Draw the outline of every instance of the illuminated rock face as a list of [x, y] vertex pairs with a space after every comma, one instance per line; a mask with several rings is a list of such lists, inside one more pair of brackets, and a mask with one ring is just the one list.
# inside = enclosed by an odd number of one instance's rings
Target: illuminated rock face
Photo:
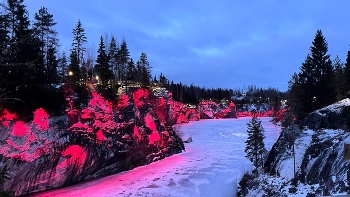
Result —
[[140, 89], [132, 93], [122, 95], [116, 103], [111, 103], [96, 93], [92, 93], [92, 98], [87, 106], [81, 109], [77, 109], [72, 104], [67, 107], [67, 115], [62, 117], [50, 117], [43, 109], [39, 109], [34, 112], [34, 121], [26, 123], [18, 119], [16, 115], [6, 111], [0, 113], [0, 140], [2, 144], [0, 148], [0, 166], [6, 165], [10, 167], [10, 179], [5, 184], [5, 189], [14, 191], [17, 195], [69, 185], [90, 178], [131, 169], [138, 166], [146, 164], [183, 151], [184, 147], [182, 140], [172, 129], [169, 116], [170, 106], [162, 97], [156, 97], [148, 90]]
[[236, 106], [235, 105], [233, 102], [227, 103], [221, 103], [219, 104], [216, 102], [208, 100], [204, 100], [200, 102], [198, 106], [198, 109], [200, 113], [200, 118], [203, 119], [225, 118], [237, 118]]
[[11, 179], [5, 183], [5, 189], [14, 191], [18, 195], [70, 185], [90, 178], [128, 170], [138, 166], [147, 164], [184, 150], [183, 142], [171, 126], [178, 123], [185, 123], [202, 118], [237, 118], [236, 109], [233, 103], [224, 105], [211, 102], [202, 102], [196, 107], [174, 101], [171, 97], [171, 93], [164, 92], [165, 95], [156, 95], [147, 89], [139, 89], [120, 96], [117, 102], [113, 103], [105, 99], [96, 92], [91, 93], [91, 99], [86, 107], [74, 107], [74, 97], [68, 97], [67, 115], [60, 117], [52, 117], [43, 109], [38, 109], [33, 113], [34, 118], [32, 122], [26, 123], [13, 114], [6, 110], [0, 113], [0, 162], [0, 166], [9, 165]]

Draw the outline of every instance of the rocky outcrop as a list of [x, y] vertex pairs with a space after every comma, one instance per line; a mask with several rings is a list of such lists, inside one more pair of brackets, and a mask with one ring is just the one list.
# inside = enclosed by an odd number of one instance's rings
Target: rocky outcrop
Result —
[[232, 102], [217, 102], [210, 100], [202, 100], [198, 105], [198, 107], [197, 108], [200, 114], [200, 118], [203, 119], [226, 118], [237, 118], [237, 113], [235, 104]]
[[235, 118], [239, 117], [237, 115], [236, 105], [232, 102], [226, 100], [218, 101], [206, 100], [202, 100], [197, 106], [193, 105], [185, 104], [172, 100], [172, 93], [167, 91], [163, 88], [155, 88], [151, 90], [155, 93], [153, 94], [162, 99], [163, 106], [169, 106], [170, 110], [168, 116], [170, 118], [168, 121], [176, 123], [186, 123], [190, 121], [195, 121], [201, 119]]
[[[280, 196], [286, 196], [292, 193], [299, 191], [305, 195], [319, 195], [342, 194], [350, 192], [348, 187], [350, 179], [349, 172], [350, 166], [349, 162], [344, 159], [344, 143], [350, 143], [350, 134], [347, 130], [346, 122], [350, 100], [345, 99], [341, 101], [311, 113], [306, 118], [302, 123], [305, 126], [300, 126], [296, 125], [283, 129], [277, 141], [273, 146], [264, 165], [265, 176], [276, 177], [274, 180], [281, 179], [281, 185], [276, 186], [277, 183], [267, 185], [263, 187], [254, 185], [255, 182], [261, 182], [263, 176], [255, 177], [248, 181], [244, 182], [246, 188], [240, 192], [249, 194], [249, 191], [258, 190], [262, 193], [281, 192]], [[293, 155], [293, 143], [294, 144], [295, 158]], [[268, 180], [271, 178], [266, 178], [263, 180]]]
[[184, 123], [194, 120], [199, 120], [203, 114], [208, 114], [208, 118], [233, 118], [237, 117], [234, 103], [219, 104], [202, 102], [199, 107], [195, 107], [174, 101], [171, 97], [171, 93], [161, 89], [154, 92], [148, 89], [139, 88], [121, 95], [115, 103], [105, 100], [101, 95], [92, 91], [90, 100], [87, 106], [77, 106], [75, 93], [67, 94], [67, 115], [60, 117], [51, 117], [42, 109], [38, 109], [34, 114], [34, 120], [28, 123], [24, 122], [6, 110], [0, 115], [0, 168], [5, 165], [10, 167], [10, 179], [4, 185], [4, 189], [14, 191], [16, 195], [25, 194], [70, 185], [94, 177], [106, 175], [123, 171], [161, 159], [184, 150], [184, 143], [171, 126], [178, 123]]
[[323, 108], [315, 111], [311, 113], [306, 117], [302, 123], [302, 125], [306, 126], [311, 129], [329, 128], [330, 129], [346, 129], [346, 122], [349, 116], [350, 112], [350, 99], [347, 98], [329, 106]]
[[5, 190], [14, 191], [18, 195], [55, 188], [70, 185], [91, 178], [131, 169], [138, 166], [147, 164], [184, 150], [184, 145], [181, 139], [173, 129], [167, 125], [164, 119], [169, 111], [169, 106], [163, 106], [162, 99], [154, 96], [149, 90], [140, 89], [132, 93], [121, 95], [117, 103], [111, 103], [96, 93], [92, 93], [92, 98], [87, 106], [82, 108], [74, 107], [73, 97], [68, 100], [67, 116], [50, 118], [44, 109], [37, 110], [33, 122], [25, 123], [7, 111], [2, 114], [0, 128], [0, 168], [5, 165], [10, 167], [10, 179], [4, 184]]

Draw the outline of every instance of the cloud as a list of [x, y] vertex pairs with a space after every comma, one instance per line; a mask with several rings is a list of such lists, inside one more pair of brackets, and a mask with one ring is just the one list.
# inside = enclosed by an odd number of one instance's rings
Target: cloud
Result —
[[80, 18], [87, 33], [89, 44], [97, 46], [100, 35], [113, 34], [120, 41], [125, 38], [133, 58], [137, 59], [141, 52], [146, 52], [154, 69], [153, 75], [163, 72], [176, 82], [192, 83], [208, 87], [217, 87], [238, 88], [244, 85], [253, 84], [265, 87], [274, 86], [283, 90], [287, 90], [287, 82], [292, 74], [298, 70], [308, 52], [317, 29], [322, 29], [329, 44], [329, 52], [333, 55], [337, 54], [344, 60], [350, 41], [348, 24], [346, 19], [350, 17], [350, 13], [347, 9], [350, 3], [345, 0], [331, 2], [314, 0], [306, 1], [281, 2], [276, 0], [237, 1], [223, 0], [219, 2], [206, 0], [178, 1], [164, 1], [160, 0], [144, 1], [131, 0], [127, 1], [78, 1], [62, 0], [58, 1], [36, 0], [26, 0], [31, 16], [42, 6], [47, 7], [58, 23], [57, 28], [62, 45], [69, 49], [72, 39], [72, 30]]

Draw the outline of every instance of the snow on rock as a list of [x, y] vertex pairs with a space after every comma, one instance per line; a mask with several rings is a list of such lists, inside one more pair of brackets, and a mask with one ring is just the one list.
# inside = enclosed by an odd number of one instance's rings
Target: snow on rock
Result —
[[[309, 146], [312, 140], [312, 136], [308, 134], [302, 134], [302, 136], [298, 137], [295, 141], [294, 149], [295, 151], [295, 170], [300, 169], [305, 153]], [[294, 177], [294, 162], [293, 153], [291, 149], [293, 147], [288, 147], [290, 148], [282, 161], [281, 159], [278, 165], [277, 173], [283, 178], [288, 181], [292, 180]]]
[[347, 99], [344, 99], [335, 103], [320, 109], [315, 111], [317, 113], [322, 114], [320, 115], [325, 115], [327, 112], [328, 111], [334, 112], [340, 114], [344, 107], [349, 106], [350, 106], [350, 100], [349, 98], [345, 98]]
[[[344, 142], [350, 141], [350, 134], [345, 128], [346, 118], [349, 114], [350, 99], [345, 99], [336, 103], [310, 113], [303, 122], [303, 128], [296, 126], [283, 129], [279, 138], [271, 150], [265, 164], [265, 174], [258, 177], [253, 177], [246, 183], [247, 187], [242, 192], [249, 196], [261, 195], [276, 196], [299, 196], [336, 195], [345, 194], [349, 192], [348, 171], [350, 167], [350, 163], [344, 159]], [[295, 149], [295, 169], [296, 173], [294, 175], [293, 139], [295, 139], [294, 147]], [[268, 183], [269, 180], [274, 180], [274, 184]], [[261, 182], [267, 183], [262, 187]], [[282, 182], [276, 180], [283, 180]]]
[[344, 129], [346, 128], [345, 123], [346, 120], [348, 116], [348, 114], [350, 110], [350, 99], [346, 97], [346, 99], [340, 101], [320, 109], [313, 112], [308, 115], [303, 122], [302, 125], [304, 125], [311, 129], [326, 128], [336, 129], [339, 128]]

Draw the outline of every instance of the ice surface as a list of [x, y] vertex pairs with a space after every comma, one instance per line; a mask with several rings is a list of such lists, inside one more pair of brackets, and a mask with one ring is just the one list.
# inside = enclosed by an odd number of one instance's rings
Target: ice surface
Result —
[[[252, 118], [242, 118], [238, 119], [226, 119], [204, 120], [181, 125], [180, 129], [186, 135], [191, 135], [194, 141], [186, 144], [186, 152], [181, 153], [150, 164], [146, 166], [142, 166], [129, 171], [81, 183], [68, 187], [36, 194], [33, 196], [48, 197], [68, 196], [71, 197], [86, 197], [90, 196], [99, 197], [132, 196], [154, 196], [158, 197], [169, 196], [194, 197], [203, 196], [205, 197], [235, 196], [237, 183], [246, 171], [251, 170], [253, 167], [249, 160], [245, 158], [245, 141], [247, 137], [246, 132], [246, 123]], [[266, 147], [269, 151], [278, 138], [280, 131], [280, 127], [276, 126], [269, 122], [270, 118], [261, 118], [265, 131], [266, 138], [265, 141]]]

